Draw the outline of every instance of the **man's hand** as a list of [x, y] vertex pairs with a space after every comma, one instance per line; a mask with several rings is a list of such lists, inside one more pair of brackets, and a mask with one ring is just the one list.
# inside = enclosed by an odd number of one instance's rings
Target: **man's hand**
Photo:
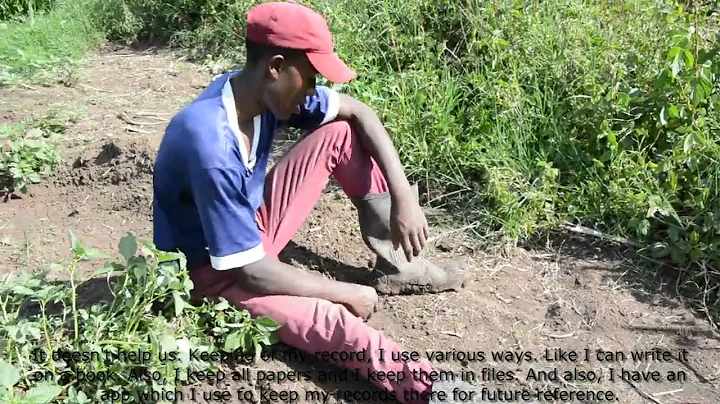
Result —
[[418, 256], [424, 247], [429, 236], [429, 229], [427, 221], [421, 208], [417, 202], [411, 198], [405, 199], [396, 199], [392, 201], [391, 214], [390, 220], [391, 234], [393, 245], [396, 250], [401, 246], [405, 253], [407, 260], [410, 262], [413, 256]]
[[351, 313], [364, 320], [368, 320], [377, 309], [378, 297], [376, 290], [372, 287], [361, 285], [354, 285], [357, 287], [357, 291], [346, 298], [344, 304]]
[[345, 306], [356, 316], [366, 319], [375, 311], [378, 300], [377, 292], [372, 287], [333, 280], [312, 272], [304, 271], [275, 259], [266, 256], [259, 261], [233, 270], [243, 288], [259, 293], [273, 295], [286, 295], [310, 297], [322, 299]]

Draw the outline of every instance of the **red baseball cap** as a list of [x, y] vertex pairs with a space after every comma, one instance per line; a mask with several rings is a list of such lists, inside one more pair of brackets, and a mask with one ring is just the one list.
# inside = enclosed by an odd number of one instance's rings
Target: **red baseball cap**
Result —
[[268, 45], [305, 51], [310, 62], [320, 74], [330, 81], [336, 83], [347, 83], [356, 77], [356, 73], [342, 61], [334, 51], [334, 46], [332, 36], [325, 18], [317, 12], [293, 1], [287, 2], [268, 2], [257, 5], [248, 12], [247, 19], [247, 40]]

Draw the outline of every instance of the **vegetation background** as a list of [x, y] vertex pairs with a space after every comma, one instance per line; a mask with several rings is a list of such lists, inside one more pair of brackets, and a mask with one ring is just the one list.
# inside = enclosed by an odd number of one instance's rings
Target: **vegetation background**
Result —
[[[392, 135], [409, 175], [420, 182], [433, 203], [453, 205], [478, 236], [490, 243], [527, 242], [570, 224], [585, 226], [627, 241], [647, 257], [675, 267], [678, 287], [716, 322], [720, 290], [720, 134], [720, 57], [720, 7], [717, 1], [624, 0], [460, 1], [430, 0], [314, 0], [302, 2], [327, 15], [339, 54], [359, 72], [359, 79], [342, 89], [375, 107]], [[71, 70], [106, 40], [134, 44], [152, 42], [176, 47], [194, 60], [223, 60], [242, 65], [245, 14], [257, 1], [199, 0], [4, 0], [0, 5], [0, 84], [49, 80], [57, 70]], [[13, 163], [7, 150], [0, 159], [0, 172], [11, 173]]]

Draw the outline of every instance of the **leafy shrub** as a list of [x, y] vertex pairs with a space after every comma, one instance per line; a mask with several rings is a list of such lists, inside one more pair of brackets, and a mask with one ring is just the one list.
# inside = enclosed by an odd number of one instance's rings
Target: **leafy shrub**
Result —
[[[26, 272], [9, 275], [0, 280], [0, 342], [0, 399], [5, 403], [35, 403], [58, 402], [78, 404], [93, 402], [129, 401], [137, 402], [155, 392], [167, 391], [173, 393], [184, 380], [185, 370], [200, 371], [216, 371], [218, 364], [204, 361], [201, 355], [190, 355], [191, 349], [200, 352], [235, 352], [259, 355], [263, 346], [277, 342], [274, 332], [280, 327], [273, 320], [263, 317], [252, 319], [247, 311], [239, 311], [225, 301], [194, 306], [190, 302], [190, 292], [193, 286], [186, 269], [184, 255], [159, 251], [150, 241], [139, 241], [130, 233], [120, 240], [119, 251], [124, 259], [119, 262], [107, 262], [89, 276], [79, 277], [81, 267], [107, 257], [100, 250], [82, 245], [73, 233], [69, 232], [73, 260], [67, 267], [55, 265], [53, 269], [64, 272], [70, 278], [67, 284], [49, 281], [42, 275], [31, 275]], [[111, 301], [82, 306], [83, 286], [92, 279], [105, 274], [113, 297]], [[180, 266], [167, 266], [160, 263], [179, 259]], [[113, 273], [120, 274], [116, 279], [110, 279]], [[92, 374], [100, 377], [78, 377]]]
[[0, 21], [8, 20], [15, 17], [23, 17], [29, 14], [33, 14], [36, 12], [43, 12], [52, 8], [55, 4], [55, 0], [3, 0], [0, 4]]
[[27, 185], [39, 183], [43, 176], [50, 176], [56, 166], [62, 159], [54, 144], [59, 135], [56, 128], [41, 125], [35, 126], [19, 125], [17, 126], [7, 126], [0, 129], [0, 191], [9, 195], [18, 191], [24, 194], [27, 193]]

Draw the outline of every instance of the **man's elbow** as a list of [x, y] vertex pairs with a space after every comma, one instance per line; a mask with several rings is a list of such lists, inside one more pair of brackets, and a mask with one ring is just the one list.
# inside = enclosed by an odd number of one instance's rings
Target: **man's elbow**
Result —
[[340, 101], [339, 116], [354, 121], [361, 121], [369, 119], [377, 118], [377, 115], [371, 107], [365, 103], [355, 98], [345, 94], [340, 94]]

